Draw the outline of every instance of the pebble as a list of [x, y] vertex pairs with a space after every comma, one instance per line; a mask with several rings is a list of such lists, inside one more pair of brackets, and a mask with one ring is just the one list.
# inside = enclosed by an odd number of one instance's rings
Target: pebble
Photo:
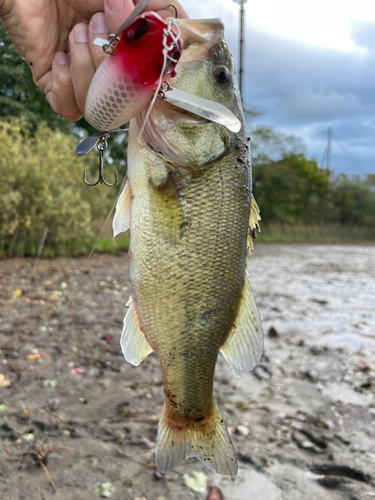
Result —
[[246, 437], [247, 436], [251, 433], [250, 432], [248, 428], [242, 425], [240, 425], [236, 427], [236, 429], [237, 433], [241, 435]]
[[56, 397], [51, 397], [48, 402], [49, 404], [49, 409], [54, 410], [58, 407], [59, 403], [59, 399]]

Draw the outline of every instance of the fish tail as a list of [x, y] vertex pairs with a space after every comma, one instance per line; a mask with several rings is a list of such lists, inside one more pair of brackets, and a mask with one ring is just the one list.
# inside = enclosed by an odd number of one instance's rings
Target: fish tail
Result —
[[212, 400], [212, 411], [210, 416], [198, 421], [186, 423], [182, 423], [169, 418], [166, 411], [166, 407], [164, 404], [163, 414], [160, 420], [159, 424], [156, 448], [156, 465], [159, 472], [165, 472], [172, 469], [189, 457], [196, 457], [205, 465], [210, 469], [221, 474], [235, 476], [237, 473], [238, 468], [234, 450], [227, 430], [218, 408], [214, 399]]

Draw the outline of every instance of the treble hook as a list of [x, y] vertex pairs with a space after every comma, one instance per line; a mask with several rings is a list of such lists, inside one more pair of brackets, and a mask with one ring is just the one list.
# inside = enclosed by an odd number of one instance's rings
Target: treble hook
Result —
[[115, 172], [115, 182], [111, 184], [107, 183], [104, 178], [104, 153], [107, 147], [107, 142], [105, 138], [101, 138], [97, 144], [97, 149], [99, 152], [99, 176], [98, 180], [94, 183], [89, 183], [86, 178], [86, 167], [84, 170], [84, 174], [83, 179], [86, 185], [91, 187], [95, 186], [99, 183], [104, 184], [109, 187], [113, 187], [118, 181], [118, 174], [116, 169]]

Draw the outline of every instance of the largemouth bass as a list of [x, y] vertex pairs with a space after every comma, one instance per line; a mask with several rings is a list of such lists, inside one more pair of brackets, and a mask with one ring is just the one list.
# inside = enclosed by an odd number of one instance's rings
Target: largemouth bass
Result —
[[125, 358], [136, 366], [153, 350], [158, 354], [164, 383], [165, 403], [159, 425], [156, 448], [156, 463], [159, 471], [166, 472], [193, 455], [209, 468], [222, 474], [236, 475], [237, 469], [236, 456], [225, 425], [213, 396], [214, 369], [220, 349], [236, 374], [243, 375], [256, 365], [262, 353], [263, 337], [261, 322], [248, 280], [246, 267], [248, 251], [252, 246], [253, 230], [258, 229], [259, 211], [252, 197], [251, 167], [242, 109], [236, 81], [233, 59], [223, 37], [224, 28], [221, 20], [177, 20], [185, 46], [177, 68], [177, 76], [170, 81], [173, 87], [227, 106], [240, 120], [243, 126], [237, 134], [218, 124], [210, 122], [158, 100], [145, 124], [146, 109], [133, 120], [130, 125], [128, 159], [128, 180], [118, 202], [114, 225], [115, 234], [131, 227], [130, 255], [132, 293], [124, 323], [121, 343]]

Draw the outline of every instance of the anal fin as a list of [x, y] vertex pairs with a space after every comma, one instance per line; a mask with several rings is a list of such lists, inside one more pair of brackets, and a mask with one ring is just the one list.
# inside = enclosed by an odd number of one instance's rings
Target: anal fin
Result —
[[131, 190], [130, 186], [129, 179], [127, 179], [124, 187], [117, 201], [116, 207], [116, 211], [115, 216], [113, 220], [113, 226], [114, 236], [118, 235], [119, 233], [127, 231], [130, 227], [131, 211], [131, 204], [132, 206], [131, 197]]
[[245, 280], [242, 297], [235, 323], [228, 337], [220, 350], [230, 365], [235, 374], [244, 375], [255, 367], [260, 360], [263, 350], [263, 333], [260, 316], [254, 300], [253, 295], [248, 279], [248, 274], [246, 270]]
[[126, 360], [133, 365], [138, 366], [153, 350], [149, 344], [144, 334], [140, 329], [137, 315], [131, 296], [127, 304], [129, 307], [124, 319], [124, 324], [120, 342], [123, 353]]

